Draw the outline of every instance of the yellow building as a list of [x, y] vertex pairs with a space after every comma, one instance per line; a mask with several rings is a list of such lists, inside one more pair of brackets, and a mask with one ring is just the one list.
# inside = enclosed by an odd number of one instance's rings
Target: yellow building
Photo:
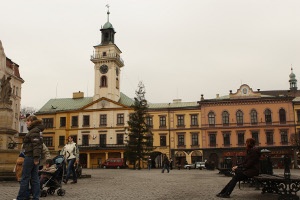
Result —
[[[202, 153], [202, 144], [200, 126], [200, 111], [197, 102], [183, 102], [179, 99], [175, 99], [172, 103], [149, 104], [149, 111], [150, 117], [147, 122], [152, 126], [152, 130], [154, 143], [153, 144], [155, 148], [154, 151], [158, 153], [155, 155], [165, 154], [174, 161], [174, 164], [179, 163], [183, 166], [184, 162], [192, 163], [203, 160]], [[160, 167], [160, 161], [158, 156], [156, 161], [157, 167]]]
[[101, 43], [95, 46], [93, 55], [91, 56], [91, 60], [94, 64], [94, 72], [95, 76], [94, 83], [94, 95], [91, 97], [85, 97], [83, 92], [77, 92], [73, 93], [73, 98], [55, 99], [50, 100], [35, 114], [44, 121], [43, 122], [46, 128], [43, 134], [43, 138], [46, 145], [51, 149], [57, 151], [61, 150], [66, 142], [66, 138], [71, 135], [75, 137], [75, 141], [79, 145], [80, 153], [80, 161], [83, 166], [88, 168], [97, 167], [108, 158], [123, 158], [125, 149], [126, 131], [127, 123], [133, 100], [120, 92], [120, 79], [121, 69], [124, 65], [121, 55], [121, 51], [114, 42], [115, 31], [111, 23], [108, 20], [101, 29]]

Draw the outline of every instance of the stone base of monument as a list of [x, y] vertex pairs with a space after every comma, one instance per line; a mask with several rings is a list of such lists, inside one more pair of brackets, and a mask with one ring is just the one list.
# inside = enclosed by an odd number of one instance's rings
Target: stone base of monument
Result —
[[5, 103], [4, 103], [0, 101], [0, 149], [4, 149], [2, 150], [8, 149], [9, 145], [9, 143], [13, 142], [13, 137], [16, 133], [17, 135], [17, 131], [13, 129], [12, 125], [13, 121], [13, 112], [9, 104]]
[[0, 180], [16, 180], [15, 175], [15, 173], [13, 172], [16, 162], [17, 159], [19, 155], [19, 150], [0, 150]]

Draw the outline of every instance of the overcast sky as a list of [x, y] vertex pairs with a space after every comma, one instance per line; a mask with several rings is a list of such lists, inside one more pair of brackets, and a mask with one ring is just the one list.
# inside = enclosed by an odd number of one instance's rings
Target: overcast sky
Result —
[[0, 0], [0, 39], [7, 57], [19, 64], [21, 76], [25, 81], [22, 87], [22, 107], [33, 107], [39, 110], [50, 98], [71, 98], [73, 92], [82, 91], [88, 96], [93, 96], [94, 90], [94, 66], [90, 59], [95, 45], [99, 44], [101, 39], [100, 27], [107, 21], [107, 9], [105, 5], [110, 4], [110, 21], [115, 29], [115, 43], [121, 50], [125, 64], [121, 72], [121, 92], [130, 97], [134, 97], [139, 81], [143, 81], [146, 88], [146, 99], [153, 103], [168, 103], [176, 99], [184, 101], [199, 101], [202, 93], [206, 99], [215, 98], [216, 94], [227, 95], [231, 89], [234, 93], [243, 84], [247, 84], [254, 90], [289, 90], [289, 76], [292, 64], [300, 89], [300, 0], [139, 0]]

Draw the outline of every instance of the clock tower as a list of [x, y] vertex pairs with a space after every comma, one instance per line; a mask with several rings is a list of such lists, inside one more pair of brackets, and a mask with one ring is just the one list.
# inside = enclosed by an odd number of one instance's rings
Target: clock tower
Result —
[[94, 64], [94, 72], [95, 76], [94, 85], [94, 94], [93, 99], [94, 101], [100, 98], [105, 97], [110, 99], [114, 101], [119, 101], [120, 97], [120, 75], [121, 69], [124, 65], [124, 63], [120, 56], [121, 52], [114, 42], [114, 36], [116, 32], [115, 31], [112, 25], [109, 21], [109, 15], [110, 13], [108, 8], [107, 15], [107, 21], [100, 30], [101, 32], [101, 44], [94, 46], [94, 52], [92, 56], [91, 55], [91, 60]]

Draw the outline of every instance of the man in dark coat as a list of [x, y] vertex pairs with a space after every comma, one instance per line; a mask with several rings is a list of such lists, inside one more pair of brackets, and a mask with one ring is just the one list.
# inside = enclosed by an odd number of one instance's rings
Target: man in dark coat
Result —
[[260, 150], [257, 148], [255, 148], [255, 140], [252, 138], [250, 138], [246, 140], [246, 144], [247, 154], [243, 162], [238, 164], [237, 166], [232, 167], [232, 169], [235, 173], [235, 174], [229, 182], [221, 191], [221, 192], [217, 194], [217, 197], [226, 198], [230, 198], [230, 194], [231, 194], [235, 186], [238, 181], [246, 180], [248, 178], [259, 175], [259, 168]]

